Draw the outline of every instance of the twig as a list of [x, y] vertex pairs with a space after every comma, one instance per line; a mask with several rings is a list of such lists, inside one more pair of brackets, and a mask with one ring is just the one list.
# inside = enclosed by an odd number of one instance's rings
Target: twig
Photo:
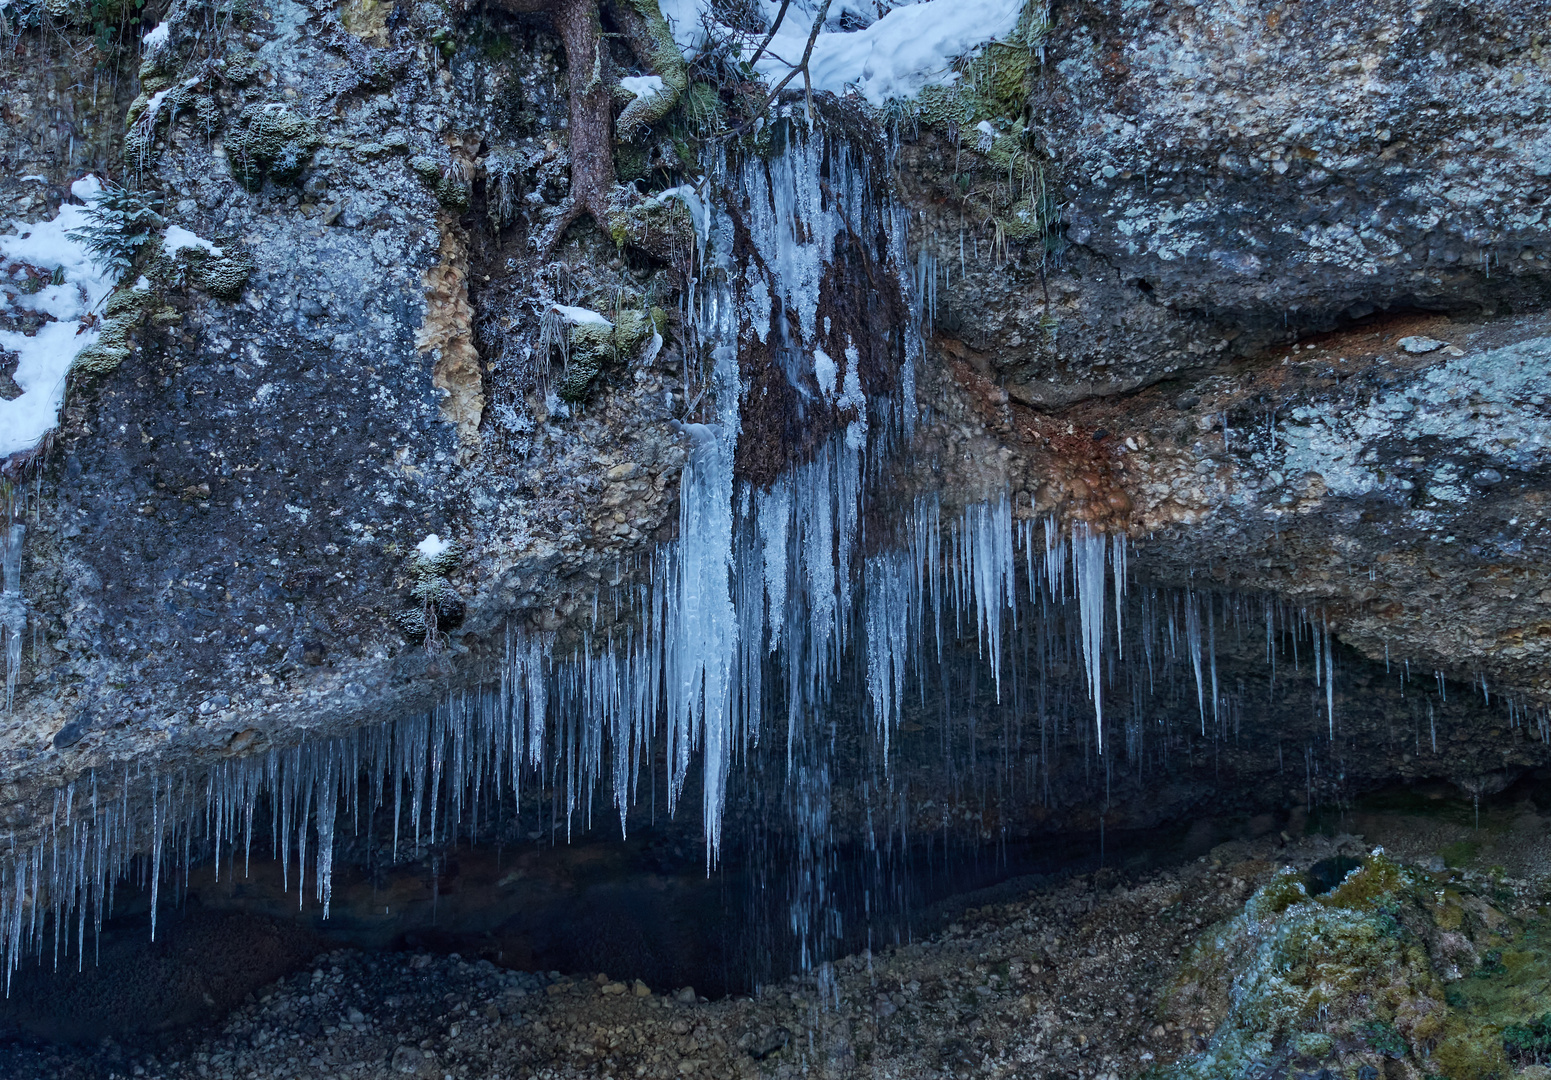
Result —
[[789, 7], [790, 0], [782, 0], [781, 6], [769, 31], [764, 38], [749, 61], [749, 67], [752, 69], [771, 42], [780, 27]]

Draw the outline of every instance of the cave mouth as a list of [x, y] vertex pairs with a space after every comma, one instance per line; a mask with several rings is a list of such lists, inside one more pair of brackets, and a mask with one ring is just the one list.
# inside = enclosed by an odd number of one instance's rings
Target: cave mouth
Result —
[[[150, 939], [150, 892], [126, 882], [86, 954], [23, 960], [0, 1007], [0, 1061], [52, 1053], [156, 1055], [175, 1060], [236, 1009], [350, 953], [371, 971], [423, 966], [434, 956], [506, 975], [534, 993], [582, 982], [614, 982], [685, 1001], [755, 996], [799, 973], [804, 961], [786, 923], [793, 913], [761, 902], [775, 879], [800, 879], [804, 869], [772, 862], [768, 852], [730, 844], [722, 864], [709, 875], [687, 832], [668, 824], [643, 827], [627, 840], [591, 835], [574, 838], [450, 844], [393, 867], [358, 865], [342, 850], [330, 919], [286, 889], [276, 862], [254, 859], [249, 875], [217, 880], [210, 864], [192, 868], [175, 897], [164, 897], [155, 941]], [[995, 844], [927, 838], [888, 859], [891, 896], [878, 895], [877, 851], [836, 848], [826, 856], [835, 899], [828, 912], [848, 925], [830, 941], [832, 961], [931, 940], [982, 910], [1057, 891], [1075, 880], [1095, 896], [1200, 864], [1217, 867], [1254, 847], [1294, 852], [1315, 842], [1335, 852], [1306, 865], [1301, 877], [1310, 896], [1324, 896], [1368, 862], [1367, 847], [1388, 844], [1425, 871], [1489, 866], [1490, 875], [1527, 856], [1524, 823], [1551, 814], [1551, 769], [1541, 767], [1480, 798], [1445, 780], [1382, 783], [1362, 794], [1316, 807], [1257, 807], [1171, 820], [1149, 828], [1079, 831]], [[316, 1022], [303, 1021], [301, 1036], [320, 1037]]]
[[[29, 924], [14, 921], [8, 1030], [54, 1040], [146, 1035], [152, 1019], [125, 1005], [121, 985], [164, 986], [156, 1026], [197, 1025], [326, 948], [455, 953], [507, 969], [571, 974], [600, 971], [663, 991], [688, 986], [707, 996], [739, 995], [853, 955], [922, 939], [977, 893], [1024, 889], [1089, 873], [1141, 874], [1233, 840], [1351, 831], [1363, 813], [1410, 813], [1531, 799], [1550, 758], [1545, 729], [1511, 700], [1439, 678], [1424, 681], [1335, 641], [1319, 619], [1260, 595], [1133, 587], [1119, 598], [1119, 625], [1098, 644], [1085, 633], [1095, 614], [1092, 599], [1025, 600], [996, 632], [947, 634], [895, 689], [893, 722], [880, 733], [874, 650], [857, 648], [833, 679], [821, 708], [792, 708], [779, 656], [764, 656], [758, 684], [768, 729], [736, 747], [725, 775], [674, 757], [672, 742], [597, 721], [598, 685], [573, 681], [587, 667], [535, 666], [528, 654], [497, 688], [452, 697], [435, 712], [190, 771], [147, 777], [141, 791], [79, 783], [74, 796], [102, 813], [73, 819], [62, 803], [53, 840], [21, 866], [56, 899]], [[1328, 891], [1352, 867], [1336, 862], [1313, 873], [1308, 892]], [[725, 784], [713, 850], [705, 784]], [[549, 714], [511, 710], [513, 688], [555, 706]], [[1105, 665], [1107, 710], [1098, 714], [1092, 696], [1095, 660]], [[113, 834], [119, 802], [135, 836]], [[856, 638], [877, 642], [878, 628], [863, 622]], [[525, 753], [544, 749], [536, 775]]]

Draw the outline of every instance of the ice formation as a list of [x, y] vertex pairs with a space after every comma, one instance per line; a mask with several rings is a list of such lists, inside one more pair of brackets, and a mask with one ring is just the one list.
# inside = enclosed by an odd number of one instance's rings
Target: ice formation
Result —
[[0, 639], [4, 645], [5, 709], [10, 710], [13, 700], [16, 681], [20, 672], [22, 652], [28, 621], [27, 605], [21, 591], [21, 561], [26, 528], [24, 524], [14, 522], [0, 531]]
[[[841, 936], [833, 836], [837, 738], [860, 735], [866, 775], [858, 786], [875, 851], [902, 851], [926, 802], [893, 784], [899, 733], [908, 714], [935, 710], [946, 727], [1000, 721], [1014, 744], [1027, 726], [1034, 749], [998, 793], [1032, 803], [1045, 799], [1061, 733], [1080, 736], [1085, 765], [1142, 776], [1161, 767], [1176, 735], [1147, 703], [1155, 693], [1195, 701], [1203, 738], [1236, 738], [1242, 696], [1218, 685], [1218, 648], [1262, 635], [1273, 683], [1278, 657], [1312, 646], [1332, 740], [1338, 733], [1332, 642], [1322, 616], [1261, 598], [1128, 587], [1126, 537], [1037, 516], [1026, 495], [992, 490], [950, 508], [935, 494], [899, 501], [880, 464], [907, 444], [916, 418], [912, 364], [933, 311], [934, 263], [906, 266], [904, 222], [842, 145], [789, 123], [784, 148], [761, 167], [712, 164], [709, 189], [678, 192], [695, 213], [700, 249], [684, 299], [685, 358], [705, 387], [695, 411], [677, 421], [688, 452], [680, 486], [679, 537], [625, 567], [599, 595], [593, 623], [566, 637], [510, 626], [498, 680], [451, 695], [432, 713], [290, 745], [198, 770], [123, 769], [89, 773], [57, 791], [41, 831], [0, 854], [0, 956], [10, 973], [25, 955], [85, 956], [87, 925], [99, 926], [122, 879], [150, 887], [153, 914], [163, 888], [199, 859], [230, 875], [245, 871], [256, 838], [265, 841], [298, 891], [328, 909], [337, 840], [389, 819], [395, 859], [480, 833], [499, 809], [543, 791], [551, 832], [589, 826], [605, 804], [626, 830], [632, 808], [657, 795], [659, 760], [672, 812], [698, 779], [708, 867], [718, 859], [739, 761], [774, 761], [782, 779], [762, 794], [766, 829], [783, 819], [791, 861], [785, 921], [807, 966], [821, 965]], [[763, 339], [828, 435], [760, 488], [736, 476], [744, 344]], [[841, 231], [872, 238], [869, 259], [903, 290], [902, 366], [869, 386], [855, 345], [825, 318], [821, 284]], [[3, 594], [8, 673], [16, 669], [21, 535], [16, 525], [6, 539]], [[727, 205], [737, 206], [760, 258], [739, 263]], [[1059, 666], [1084, 673], [1081, 692], [1063, 697], [1048, 674]], [[792, 318], [758, 320], [758, 298], [777, 299]], [[416, 549], [429, 560], [445, 555], [447, 542], [432, 534]], [[604, 319], [588, 309], [553, 309], [570, 324]], [[1539, 715], [1536, 737], [1551, 741], [1551, 725]], [[1314, 749], [1304, 748], [1312, 786]]]

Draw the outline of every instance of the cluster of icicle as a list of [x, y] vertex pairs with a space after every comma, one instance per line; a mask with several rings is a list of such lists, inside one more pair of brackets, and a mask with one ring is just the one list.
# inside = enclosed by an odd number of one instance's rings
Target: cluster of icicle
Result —
[[[598, 606], [634, 606], [639, 619], [557, 654], [552, 638], [509, 631], [500, 683], [450, 696], [435, 711], [194, 771], [93, 773], [59, 791], [39, 841], [0, 860], [0, 945], [9, 972], [27, 954], [85, 957], [88, 927], [99, 928], [120, 879], [151, 891], [153, 927], [158, 893], [213, 860], [217, 876], [245, 874], [253, 848], [282, 862], [285, 882], [328, 908], [337, 831], [345, 824], [355, 837], [374, 820], [390, 820], [392, 858], [416, 858], [431, 845], [476, 838], [499, 810], [539, 793], [550, 806], [554, 829], [590, 828], [595, 806], [613, 806], [623, 831], [629, 808], [656, 794], [655, 762], [666, 760], [669, 799], [676, 797], [697, 757], [704, 774], [707, 843], [719, 843], [722, 801], [734, 760], [767, 735], [787, 739], [786, 758], [812, 770], [824, 747], [804, 744], [846, 679], [864, 678], [871, 705], [848, 722], [865, 725], [884, 758], [908, 697], [954, 662], [948, 651], [973, 640], [991, 685], [1010, 713], [1035, 713], [1026, 696], [1053, 663], [1089, 664], [1091, 694], [1118, 696], [1125, 718], [1122, 758], [1140, 760], [1149, 691], [1179, 695], [1181, 674], [1214, 741], [1235, 739], [1245, 702], [1217, 686], [1218, 651], [1263, 633], [1267, 666], [1313, 662], [1327, 692], [1334, 675], [1321, 617], [1271, 599], [1185, 591], [1134, 590], [1122, 635], [1123, 545], [1096, 533], [1061, 534], [1049, 520], [1018, 519], [1006, 497], [943, 516], [931, 499], [913, 507], [907, 543], [864, 557], [851, 548], [857, 571], [844, 573], [832, 549], [806, 543], [810, 536], [833, 535], [836, 492], [815, 462], [804, 487], [740, 494], [733, 511], [729, 590], [715, 624], [688, 622], [707, 602], [683, 596], [704, 566], [671, 547], [655, 555], [643, 581], [618, 585]], [[815, 831], [825, 828], [827, 790], [814, 791], [799, 778], [790, 788], [810, 803], [793, 819]], [[1417, 747], [1438, 743], [1432, 693], [1427, 695], [1428, 728]], [[1095, 699], [1087, 722], [1096, 748], [1106, 731]], [[761, 702], [784, 701], [783, 717], [761, 717]], [[1534, 715], [1537, 737], [1551, 742], [1547, 716]], [[794, 904], [793, 918], [822, 914]]]
[[[766, 738], [785, 738], [787, 766], [811, 777], [828, 776], [819, 748], [803, 743], [852, 679], [863, 678], [869, 703], [861, 715], [832, 721], [864, 725], [886, 763], [912, 685], [921, 687], [949, 648], [973, 638], [999, 701], [1013, 675], [1036, 627], [1048, 651], [1050, 626], [1075, 628], [1096, 752], [1104, 753], [1106, 693], [1117, 685], [1117, 662], [1134, 699], [1167, 661], [1192, 671], [1203, 734], [1231, 699], [1216, 686], [1216, 636], [1229, 608], [1208, 592], [1142, 596], [1143, 621], [1125, 642], [1127, 541], [1079, 525], [1067, 532], [1001, 493], [950, 514], [931, 496], [890, 514], [882, 502], [880, 461], [909, 442], [915, 411], [911, 366], [930, 301], [919, 296], [893, 398], [864, 397], [854, 349], [833, 360], [820, 347], [820, 283], [839, 234], [876, 238], [873, 262], [904, 281], [904, 222], [844, 150], [794, 126], [784, 153], [734, 169], [713, 162], [710, 184], [739, 209], [760, 261], [736, 264], [731, 223], [715, 203], [684, 189], [699, 228], [698, 273], [685, 298], [686, 356], [704, 383], [706, 408], [680, 425], [690, 450], [681, 481], [679, 538], [654, 552], [598, 603], [625, 614], [559, 651], [553, 638], [511, 630], [500, 683], [449, 697], [435, 712], [214, 766], [204, 772], [91, 774], [60, 791], [41, 837], [0, 857], [0, 953], [9, 974], [28, 953], [85, 956], [87, 924], [99, 928], [121, 879], [150, 887], [153, 915], [159, 890], [202, 860], [246, 869], [257, 827], [301, 895], [310, 862], [313, 894], [327, 912], [339, 815], [357, 832], [380, 809], [392, 815], [394, 858], [479, 832], [481, 816], [528, 791], [545, 790], [569, 829], [606, 795], [624, 828], [646, 776], [655, 797], [658, 754], [666, 763], [668, 803], [675, 812], [694, 762], [701, 768], [707, 866], [718, 858], [729, 782], [736, 760]], [[812, 456], [760, 489], [736, 481], [741, 345], [759, 338], [811, 397], [841, 421]], [[1279, 639], [1312, 636], [1334, 730], [1333, 654], [1321, 619], [1266, 601], [1267, 655], [1274, 665]], [[825, 782], [788, 785], [816, 804], [798, 815], [819, 845], [828, 816]], [[1140, 728], [1127, 723], [1127, 753], [1139, 754]], [[795, 315], [771, 325], [771, 297]], [[816, 913], [794, 901], [793, 930]], [[8, 541], [4, 587], [14, 587]]]

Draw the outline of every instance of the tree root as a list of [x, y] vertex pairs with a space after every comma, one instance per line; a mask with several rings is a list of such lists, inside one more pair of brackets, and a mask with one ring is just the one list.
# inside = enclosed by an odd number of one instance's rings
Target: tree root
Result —
[[[584, 215], [589, 216], [619, 242], [628, 231], [615, 228], [613, 203], [618, 194], [613, 162], [613, 90], [618, 84], [609, 68], [599, 13], [599, 0], [494, 0], [497, 6], [516, 13], [549, 13], [567, 54], [571, 191], [559, 214], [533, 242], [546, 257], [555, 251], [568, 228]], [[648, 129], [672, 109], [688, 86], [687, 68], [656, 0], [618, 0], [616, 12], [636, 55], [663, 80], [664, 89], [656, 94], [636, 97], [621, 114], [619, 128], [623, 137], [630, 138]]]

